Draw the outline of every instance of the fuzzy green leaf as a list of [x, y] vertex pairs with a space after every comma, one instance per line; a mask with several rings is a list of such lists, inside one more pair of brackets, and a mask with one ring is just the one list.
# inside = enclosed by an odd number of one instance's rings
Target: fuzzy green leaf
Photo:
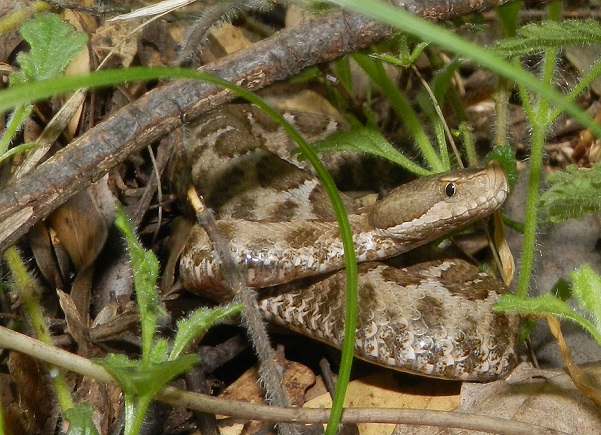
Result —
[[361, 127], [354, 127], [351, 131], [345, 132], [336, 132], [324, 140], [316, 142], [313, 146], [316, 152], [320, 153], [325, 152], [346, 151], [359, 152], [374, 155], [389, 160], [418, 175], [428, 175], [431, 173], [406, 157], [393, 147], [379, 131], [375, 129], [359, 126]]
[[549, 21], [539, 23], [529, 24], [518, 29], [517, 37], [503, 40], [497, 44], [494, 48], [497, 54], [504, 57], [509, 58], [540, 52], [553, 48], [563, 48], [567, 46], [580, 46], [601, 43], [601, 27], [596, 20], [576, 21], [578, 20], [569, 20], [561, 22]]
[[161, 363], [167, 360], [168, 351], [170, 347], [168, 340], [164, 338], [160, 338], [155, 340], [152, 349], [151, 354], [149, 359], [151, 363]]
[[75, 55], [83, 49], [87, 42], [87, 36], [80, 32], [76, 32], [73, 27], [63, 22], [57, 14], [43, 13], [37, 15], [32, 19], [24, 23], [20, 29], [21, 34], [31, 47], [29, 53], [19, 53], [17, 60], [22, 70], [18, 75], [10, 79], [17, 82], [36, 81], [50, 78], [60, 75]]
[[130, 258], [132, 269], [137, 302], [141, 321], [142, 337], [142, 358], [147, 364], [150, 360], [154, 334], [158, 319], [166, 316], [165, 310], [160, 303], [156, 289], [156, 285], [159, 269], [158, 260], [152, 251], [145, 250], [135, 235], [133, 227], [121, 207], [117, 207], [115, 224], [125, 237]]
[[574, 295], [577, 299], [581, 307], [587, 310], [591, 315], [594, 320], [597, 330], [601, 332], [601, 278], [590, 265], [586, 264], [571, 273], [571, 277], [573, 281], [573, 285], [572, 290]]
[[507, 177], [510, 190], [512, 190], [516, 183], [518, 176], [518, 172], [515, 155], [515, 151], [512, 147], [506, 146], [499, 146], [493, 148], [488, 154], [484, 160], [487, 163], [492, 160], [497, 160], [501, 165]]
[[424, 42], [418, 42], [412, 47], [410, 45], [409, 36], [401, 34], [394, 41], [397, 42], [398, 56], [394, 56], [387, 54], [371, 54], [370, 57], [379, 60], [401, 67], [407, 67], [414, 63], [423, 51], [430, 43]]
[[183, 351], [189, 343], [218, 322], [226, 318], [240, 313], [244, 307], [241, 304], [218, 306], [213, 309], [201, 308], [194, 311], [186, 318], [182, 319], [177, 322], [177, 332], [170, 358], [171, 359], [178, 357]]
[[535, 298], [524, 298], [511, 294], [503, 295], [500, 299], [494, 306], [495, 311], [500, 312], [508, 312], [523, 315], [531, 315], [539, 317], [544, 316], [556, 316], [563, 319], [568, 319], [578, 324], [590, 333], [601, 346], [601, 334], [590, 321], [570, 307], [567, 303], [548, 293]]
[[104, 367], [119, 384], [124, 393], [134, 395], [138, 393], [136, 386], [131, 376], [131, 373], [140, 367], [140, 361], [132, 360], [126, 356], [121, 354], [110, 354], [101, 359], [96, 359], [93, 361]]
[[200, 361], [196, 355], [186, 355], [176, 359], [143, 367], [140, 361], [131, 360], [122, 355], [110, 354], [102, 359], [95, 360], [98, 364], [102, 365], [118, 382], [125, 394], [140, 397], [148, 397], [152, 398], [169, 382], [176, 377], [187, 371]]
[[98, 434], [97, 429], [93, 422], [92, 418], [93, 414], [96, 409], [95, 407], [87, 403], [78, 403], [73, 407], [63, 412], [63, 417], [69, 421], [69, 426], [68, 435], [94, 435]]
[[598, 164], [589, 169], [579, 169], [572, 165], [568, 166], [565, 171], [553, 173], [547, 177], [547, 181], [553, 186], [542, 194], [539, 201], [539, 206], [541, 210], [541, 220], [545, 222], [559, 223], [569, 219], [578, 219], [588, 214], [601, 212], [601, 164]]

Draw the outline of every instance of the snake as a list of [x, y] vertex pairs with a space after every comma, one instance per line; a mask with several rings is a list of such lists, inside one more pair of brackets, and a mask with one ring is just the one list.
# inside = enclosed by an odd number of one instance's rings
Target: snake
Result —
[[[442, 237], [452, 231], [482, 219], [500, 208], [509, 193], [507, 179], [499, 163], [493, 161], [484, 167], [458, 170], [424, 177], [401, 185], [371, 204], [357, 207], [348, 198], [349, 218], [359, 269], [358, 318], [354, 353], [356, 357], [395, 370], [432, 377], [468, 381], [492, 381], [506, 377], [517, 363], [516, 341], [519, 319], [512, 315], [495, 313], [492, 306], [507, 289], [502, 283], [461, 259], [431, 261], [407, 267], [397, 267], [385, 261]], [[345, 293], [344, 256], [337, 223], [325, 202], [325, 195], [313, 175], [294, 155], [281, 149], [282, 137], [277, 135], [278, 126], [240, 111], [237, 118], [226, 112], [233, 109], [221, 109], [189, 126], [184, 161], [192, 163], [191, 177], [211, 206], [218, 210], [217, 225], [250, 288], [262, 289], [259, 307], [267, 320], [340, 349], [344, 335]], [[192, 229], [179, 260], [179, 273], [185, 289], [221, 301], [231, 292], [224, 285], [224, 271], [211, 239], [199, 224]], [[260, 139], [267, 142], [272, 138], [272, 146], [255, 143]]]

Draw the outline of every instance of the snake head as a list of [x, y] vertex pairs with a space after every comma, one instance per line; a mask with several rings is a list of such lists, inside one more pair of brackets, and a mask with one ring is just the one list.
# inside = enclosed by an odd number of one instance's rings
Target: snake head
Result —
[[486, 167], [464, 169], [425, 177], [403, 185], [393, 190], [368, 212], [368, 223], [381, 231], [382, 235], [405, 240], [423, 240], [424, 244], [458, 228], [481, 219], [491, 214], [502, 205], [508, 194], [508, 184], [506, 176], [498, 162], [492, 160]]

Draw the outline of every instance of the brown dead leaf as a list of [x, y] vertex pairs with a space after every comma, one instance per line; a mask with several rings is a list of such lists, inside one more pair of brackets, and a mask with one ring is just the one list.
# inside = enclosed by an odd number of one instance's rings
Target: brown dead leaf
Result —
[[91, 298], [91, 289], [93, 274], [93, 263], [104, 244], [108, 234], [108, 224], [104, 216], [100, 213], [94, 199], [88, 191], [83, 191], [69, 200], [49, 216], [48, 221], [56, 233], [68, 253], [77, 273], [72, 285], [70, 293], [84, 323], [89, 325], [89, 310]]
[[33, 226], [27, 235], [29, 243], [38, 268], [43, 276], [50, 285], [55, 288], [65, 288], [65, 281], [63, 271], [68, 270], [69, 261], [68, 256], [64, 250], [60, 245], [54, 245], [49, 229], [44, 221], [42, 221]]
[[88, 192], [82, 192], [72, 198], [50, 215], [48, 221], [56, 232], [69, 255], [76, 269], [81, 270], [90, 265], [94, 260], [102, 247], [107, 236], [107, 224], [99, 214], [95, 202]]
[[130, 67], [138, 49], [138, 42], [139, 34], [133, 31], [141, 24], [137, 21], [120, 21], [116, 22], [106, 23], [99, 27], [91, 39], [91, 45], [97, 56], [103, 62], [107, 62], [104, 66], [107, 68], [126, 67]]
[[[601, 413], [599, 408], [576, 388], [566, 373], [561, 370], [543, 370], [535, 369], [528, 365], [519, 365], [507, 380], [484, 384], [465, 384], [462, 388], [462, 406], [456, 411], [482, 415], [487, 415], [519, 421], [572, 434], [596, 434], [601, 426]], [[599, 378], [601, 374], [601, 365], [587, 366], [586, 371], [589, 376]], [[476, 433], [463, 431], [449, 431], [453, 434]], [[533, 426], [534, 434], [537, 426]]]
[[35, 360], [23, 354], [11, 351], [8, 361], [8, 369], [14, 380], [17, 399], [13, 404], [13, 412], [20, 416], [20, 424], [28, 434], [45, 433], [54, 433], [58, 420], [58, 408], [53, 400], [49, 400], [54, 394], [50, 389], [47, 381], [48, 376]]
[[169, 31], [170, 24], [162, 20], [159, 20], [151, 22], [144, 26], [140, 40], [137, 55], [140, 64], [147, 66], [172, 66], [177, 57], [177, 44], [171, 35]]
[[168, 242], [167, 241], [168, 258], [163, 270], [160, 286], [160, 293], [163, 298], [169, 295], [174, 283], [176, 271], [178, 264], [179, 258], [184, 248], [194, 223], [188, 219], [178, 217], [174, 220]]
[[[389, 370], [383, 370], [372, 375], [350, 382], [346, 393], [345, 407], [357, 407], [442, 410], [451, 410], [459, 406], [459, 399], [457, 383], [430, 379], [426, 379], [411, 386], [402, 386], [397, 380], [394, 373]], [[359, 434], [366, 435], [389, 435], [395, 430], [395, 424], [358, 424]], [[308, 408], [329, 408], [333, 404], [328, 392], [302, 405]]]
[[[283, 383], [291, 401], [292, 405], [301, 405], [304, 401], [304, 394], [307, 389], [315, 383], [315, 377], [312, 371], [302, 364], [293, 361], [285, 360], [284, 365]], [[252, 403], [266, 403], [263, 397], [264, 393], [262, 388], [259, 384], [257, 367], [253, 367], [248, 370], [233, 383], [229, 387], [224, 390], [220, 397], [233, 400], [239, 400]]]
[[515, 264], [514, 259], [505, 236], [504, 226], [501, 213], [497, 211], [493, 214], [494, 224], [494, 233], [493, 231], [494, 246], [496, 247], [501, 265], [501, 273], [505, 285], [509, 285], [512, 281], [515, 271]]
[[119, 417], [123, 411], [123, 407], [121, 391], [118, 387], [104, 383], [88, 377], [83, 377], [73, 396], [76, 402], [84, 402], [94, 406], [96, 408], [92, 416], [93, 421], [100, 434], [107, 435], [111, 432], [111, 428], [115, 429], [115, 422]]
[[591, 377], [577, 365], [572, 362], [571, 351], [565, 340], [561, 330], [560, 322], [556, 317], [548, 316], [547, 319], [550, 330], [557, 340], [560, 352], [568, 373], [574, 384], [579, 390], [599, 406], [601, 407], [601, 389], [596, 376], [595, 378]]
[[90, 357], [89, 340], [87, 325], [84, 324], [75, 304], [70, 296], [58, 288], [57, 290], [60, 305], [65, 315], [66, 326], [66, 330], [71, 336], [78, 346], [78, 354], [86, 357]]
[[4, 374], [0, 374], [0, 392], [1, 404], [3, 412], [4, 433], [8, 435], [26, 435], [27, 433], [22, 425], [22, 414], [18, 406], [18, 402], [15, 394], [13, 382], [14, 381], [11, 375], [2, 373]]
[[230, 54], [245, 48], [251, 46], [252, 42], [246, 37], [241, 29], [228, 23], [211, 30], [210, 33], [211, 37], [218, 42], [225, 52], [225, 54]]
[[[290, 399], [292, 405], [299, 405], [305, 402], [304, 395], [307, 389], [315, 383], [315, 375], [309, 368], [297, 362], [287, 360], [282, 357], [278, 357], [279, 363], [284, 367], [283, 380], [283, 385]], [[259, 385], [258, 375], [258, 371], [256, 367], [252, 367], [243, 374], [220, 394], [221, 398], [261, 404], [265, 404], [263, 388]], [[244, 428], [244, 433], [253, 433], [262, 427], [262, 423], [254, 421], [248, 423]], [[222, 430], [226, 429], [230, 433], [239, 433], [242, 428], [241, 424], [228, 422], [227, 425], [223, 425]]]

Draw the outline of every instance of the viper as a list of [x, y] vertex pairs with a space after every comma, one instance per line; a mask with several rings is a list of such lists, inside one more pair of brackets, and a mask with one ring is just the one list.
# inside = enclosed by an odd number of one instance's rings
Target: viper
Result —
[[[426, 177], [402, 185], [368, 206], [354, 206], [351, 199], [346, 200], [359, 267], [359, 313], [355, 345], [355, 356], [393, 369], [439, 378], [478, 381], [488, 381], [505, 377], [516, 364], [516, 342], [518, 319], [514, 316], [495, 313], [492, 306], [506, 290], [500, 281], [481, 272], [471, 264], [458, 259], [424, 263], [405, 268], [394, 267], [383, 261], [439, 238], [452, 231], [484, 218], [500, 208], [508, 194], [507, 179], [499, 164], [493, 161], [485, 167], [460, 170]], [[344, 327], [344, 263], [342, 246], [336, 222], [329, 211], [324, 194], [315, 179], [284, 146], [277, 126], [255, 112], [248, 114], [245, 108], [221, 109], [189, 126], [184, 154], [194, 181], [219, 216], [217, 223], [249, 287], [261, 289], [260, 307], [266, 319], [336, 347], [341, 347]], [[179, 270], [185, 288], [219, 300], [228, 297], [222, 269], [211, 240], [201, 226], [194, 226], [181, 256]], [[264, 135], [277, 137], [265, 146]]]

